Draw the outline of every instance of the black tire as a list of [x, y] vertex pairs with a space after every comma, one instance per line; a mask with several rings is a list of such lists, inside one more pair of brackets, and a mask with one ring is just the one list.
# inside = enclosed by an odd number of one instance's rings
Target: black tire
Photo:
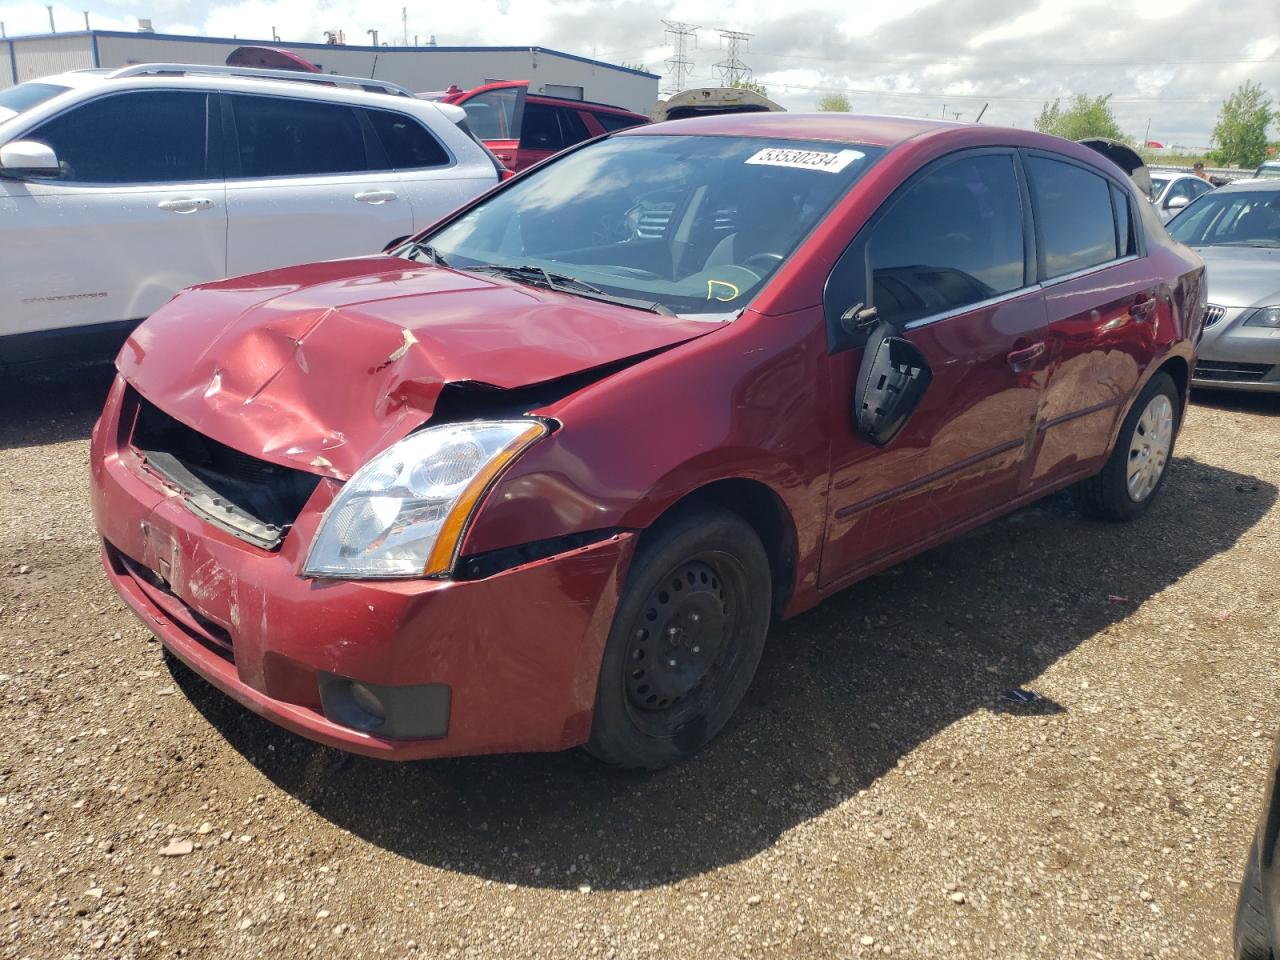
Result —
[[1250, 847], [1236, 908], [1234, 927], [1234, 960], [1273, 960], [1270, 933], [1264, 909], [1264, 901], [1260, 881], [1260, 871], [1256, 841]]
[[[1088, 512], [1105, 519], [1120, 521], [1132, 520], [1146, 510], [1164, 484], [1181, 422], [1182, 404], [1174, 380], [1162, 371], [1155, 374], [1147, 383], [1132, 406], [1118, 434], [1114, 449], [1100, 472], [1077, 485], [1075, 491], [1077, 500]], [[1172, 414], [1171, 434], [1165, 458], [1154, 486], [1137, 499], [1131, 492], [1128, 483], [1132, 448], [1136, 433], [1144, 428], [1139, 425], [1148, 407], [1160, 395], [1168, 400]]]
[[588, 749], [597, 759], [626, 768], [659, 769], [696, 752], [719, 732], [743, 698], [758, 666], [769, 624], [772, 604], [772, 581], [767, 554], [757, 534], [740, 516], [722, 508], [708, 507], [676, 513], [646, 533], [633, 559], [602, 659]]

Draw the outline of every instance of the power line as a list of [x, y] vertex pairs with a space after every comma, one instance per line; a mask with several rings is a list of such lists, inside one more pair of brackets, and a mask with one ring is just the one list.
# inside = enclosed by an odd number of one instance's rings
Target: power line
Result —
[[721, 72], [722, 85], [728, 87], [738, 86], [741, 82], [750, 80], [752, 71], [740, 58], [739, 52], [754, 35], [738, 31], [720, 29], [720, 36], [727, 46], [727, 58], [713, 65]]
[[685, 81], [693, 65], [693, 61], [689, 58], [690, 40], [694, 49], [697, 44], [696, 31], [701, 28], [692, 24], [665, 19], [661, 21], [666, 28], [663, 39], [670, 37], [674, 47], [672, 56], [664, 61], [672, 76], [671, 85], [666, 92], [671, 95], [685, 90]]

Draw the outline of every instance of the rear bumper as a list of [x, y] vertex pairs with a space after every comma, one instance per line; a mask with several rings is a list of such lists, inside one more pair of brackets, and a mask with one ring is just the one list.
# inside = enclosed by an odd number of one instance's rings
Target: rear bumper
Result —
[[[169, 650], [198, 674], [254, 712], [298, 734], [340, 749], [387, 759], [416, 759], [467, 754], [565, 749], [584, 742], [589, 734], [599, 664], [634, 537], [626, 533], [474, 581], [333, 581], [300, 575], [307, 544], [337, 484], [323, 481], [277, 553], [251, 546], [201, 519], [145, 469], [121, 437], [120, 408], [124, 385], [118, 381], [95, 432], [92, 456], [92, 500], [107, 574], [118, 593]], [[429, 739], [394, 739], [342, 724], [322, 700], [322, 682], [335, 677], [393, 688], [447, 689], [443, 734]]]

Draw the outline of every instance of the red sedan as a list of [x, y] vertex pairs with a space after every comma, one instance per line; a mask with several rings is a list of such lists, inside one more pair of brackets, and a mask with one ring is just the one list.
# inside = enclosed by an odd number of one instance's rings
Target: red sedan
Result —
[[656, 768], [692, 753], [718, 733], [747, 693], [772, 619], [800, 613], [840, 588], [1051, 492], [1074, 485], [1089, 510], [1121, 521], [1140, 515], [1161, 489], [1183, 411], [1204, 298], [1201, 261], [1170, 238], [1124, 173], [1085, 147], [1032, 132], [896, 118], [752, 113], [638, 127], [577, 148], [509, 181], [387, 255], [302, 266], [205, 285], [181, 294], [137, 329], [118, 358], [119, 375], [93, 437], [93, 499], [106, 570], [119, 593], [176, 656], [253, 711], [319, 742], [374, 756], [399, 759], [585, 746], [608, 762]]

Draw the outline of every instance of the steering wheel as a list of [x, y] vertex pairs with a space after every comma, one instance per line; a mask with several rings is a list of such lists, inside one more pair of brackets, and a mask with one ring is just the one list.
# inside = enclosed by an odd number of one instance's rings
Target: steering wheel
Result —
[[744, 260], [744, 266], [750, 266], [758, 263], [761, 269], [765, 271], [771, 270], [778, 264], [782, 262], [784, 258], [782, 254], [770, 252], [763, 252], [752, 255]]

